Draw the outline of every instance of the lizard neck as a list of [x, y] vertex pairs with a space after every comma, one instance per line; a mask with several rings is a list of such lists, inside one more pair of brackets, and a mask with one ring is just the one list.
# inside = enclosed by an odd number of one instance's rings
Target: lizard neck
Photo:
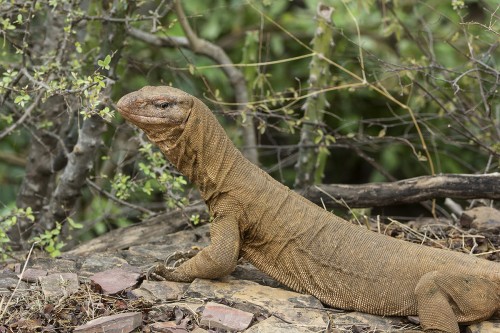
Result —
[[229, 139], [224, 130], [210, 110], [200, 102], [194, 105], [183, 132], [175, 143], [169, 145], [165, 141], [156, 143], [173, 165], [193, 183], [197, 185], [204, 200], [209, 201], [221, 193], [228, 192], [238, 186], [239, 172], [242, 166], [250, 163], [242, 155]]

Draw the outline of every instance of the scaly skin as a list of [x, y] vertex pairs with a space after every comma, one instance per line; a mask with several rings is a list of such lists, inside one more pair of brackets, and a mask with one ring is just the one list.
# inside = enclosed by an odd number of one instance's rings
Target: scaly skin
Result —
[[172, 87], [146, 87], [122, 97], [117, 105], [123, 117], [143, 130], [151, 141], [155, 142], [170, 161], [198, 187], [214, 219], [211, 225], [211, 244], [176, 269], [159, 266], [155, 272], [169, 280], [189, 282], [196, 278], [217, 279], [232, 272], [240, 255], [280, 282], [299, 292], [311, 294], [332, 307], [388, 316], [419, 315], [422, 326], [426, 332], [460, 333], [458, 323], [469, 323], [487, 319], [500, 309], [500, 264], [460, 253], [408, 243], [355, 226], [315, 205], [278, 182], [244, 158], [231, 142], [210, 110], [197, 98]]

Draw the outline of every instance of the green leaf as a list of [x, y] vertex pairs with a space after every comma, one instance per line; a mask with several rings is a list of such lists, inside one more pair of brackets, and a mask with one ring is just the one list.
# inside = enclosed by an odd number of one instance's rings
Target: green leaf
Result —
[[107, 55], [104, 60], [98, 60], [98, 64], [100, 67], [105, 69], [108, 70], [110, 69], [110, 67], [109, 65], [111, 60], [111, 56], [109, 55]]
[[150, 196], [153, 191], [153, 189], [151, 185], [151, 181], [149, 179], [144, 185], [142, 188], [142, 191]]
[[81, 229], [83, 228], [83, 224], [78, 223], [76, 222], [71, 218], [67, 218], [67, 220], [69, 224], [72, 229]]
[[31, 100], [31, 97], [28, 95], [24, 93], [23, 93], [15, 97], [14, 103], [19, 105], [23, 107], [27, 101]]
[[418, 161], [420, 161], [424, 162], [428, 160], [426, 156], [422, 155], [422, 154], [419, 150], [417, 157], [418, 157]]
[[15, 26], [11, 24], [10, 19], [8, 18], [5, 19], [1, 18], [0, 21], [2, 25], [3, 30], [14, 30], [16, 28]]
[[75, 46], [77, 53], [82, 53], [82, 51], [83, 51], [80, 43], [79, 42], [75, 42]]

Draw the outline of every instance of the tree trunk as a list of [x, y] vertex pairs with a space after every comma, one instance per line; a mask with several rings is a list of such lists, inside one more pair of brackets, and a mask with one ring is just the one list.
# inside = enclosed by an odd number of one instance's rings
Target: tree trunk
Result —
[[[71, 125], [70, 116], [65, 111], [65, 102], [63, 96], [51, 96], [43, 103], [35, 107], [29, 127], [32, 132], [31, 145], [25, 171], [25, 175], [16, 199], [17, 208], [31, 208], [37, 219], [42, 214], [42, 208], [46, 205], [54, 186], [55, 175], [66, 163], [63, 144], [67, 144], [66, 131]], [[34, 30], [39, 32], [41, 40], [37, 51], [40, 55], [55, 53], [61, 40], [64, 23], [64, 18], [55, 16], [48, 12], [47, 22], [43, 23], [46, 29]], [[33, 222], [26, 218], [19, 218], [18, 223], [8, 232], [14, 248], [28, 247], [26, 240], [31, 237]], [[50, 128], [46, 129], [42, 126], [35, 126], [40, 123], [51, 123]], [[58, 60], [62, 63], [62, 53], [58, 53]], [[33, 49], [37, 49], [36, 44]]]
[[332, 57], [331, 56], [334, 45], [333, 38], [333, 31], [331, 19], [333, 8], [322, 4], [318, 4], [316, 17], [317, 21], [316, 32], [313, 39], [313, 48], [316, 54], [312, 58], [310, 66], [309, 87], [309, 93], [318, 92], [309, 96], [304, 106], [304, 118], [307, 122], [302, 126], [300, 138], [300, 144], [298, 160], [296, 166], [296, 171], [295, 188], [303, 188], [322, 181], [328, 150], [324, 147], [325, 137], [320, 126], [323, 121], [325, 109], [328, 105], [325, 94], [320, 91], [329, 85], [331, 80], [329, 65], [324, 59]]

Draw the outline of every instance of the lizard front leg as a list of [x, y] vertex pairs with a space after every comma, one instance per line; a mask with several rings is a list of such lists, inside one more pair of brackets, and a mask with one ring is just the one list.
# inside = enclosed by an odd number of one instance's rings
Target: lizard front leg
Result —
[[240, 250], [240, 233], [237, 218], [233, 212], [223, 212], [219, 211], [214, 214], [214, 219], [211, 224], [210, 230], [211, 238], [211, 244], [199, 252], [192, 258], [175, 268], [167, 267], [162, 264], [156, 266], [147, 274], [153, 277], [171, 281], [184, 282], [191, 282], [196, 278], [215, 279], [229, 274], [235, 269]]

